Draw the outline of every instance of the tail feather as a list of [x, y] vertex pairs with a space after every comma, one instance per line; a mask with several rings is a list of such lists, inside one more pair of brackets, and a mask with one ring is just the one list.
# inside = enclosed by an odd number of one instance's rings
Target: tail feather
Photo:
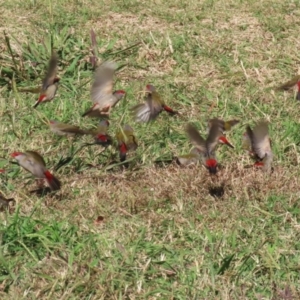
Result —
[[124, 143], [122, 143], [119, 148], [120, 154], [120, 161], [122, 162], [126, 160], [127, 150], [126, 144]]
[[35, 108], [42, 102], [39, 100], [38, 99], [33, 107], [34, 108]]
[[177, 114], [177, 112], [173, 110], [173, 109], [166, 105], [164, 105], [163, 108], [165, 111], [173, 115]]
[[61, 188], [61, 184], [59, 180], [53, 175], [48, 171], [45, 171], [44, 175], [45, 175], [47, 181], [51, 189], [51, 190], [56, 191], [54, 190], [59, 190]]

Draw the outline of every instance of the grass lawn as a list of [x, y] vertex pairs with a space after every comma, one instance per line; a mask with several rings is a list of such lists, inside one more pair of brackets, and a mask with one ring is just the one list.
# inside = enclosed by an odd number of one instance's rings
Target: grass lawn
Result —
[[[299, 73], [299, 48], [300, 2], [289, 0], [258, 1], [214, 0], [195, 1], [80, 0], [28, 1], [8, 0], [1, 3], [0, 38], [0, 137], [2, 145], [0, 156], [0, 189], [5, 196], [16, 200], [9, 211], [0, 213], [0, 299], [9, 299], [236, 299], [283, 300], [300, 299], [300, 237], [299, 101], [295, 100], [295, 90], [277, 92], [276, 87]], [[112, 162], [119, 158], [115, 147], [105, 149], [98, 145], [82, 147], [86, 143], [92, 143], [91, 137], [60, 137], [53, 134], [47, 124], [48, 120], [55, 119], [88, 128], [97, 127], [98, 120], [80, 117], [91, 106], [90, 88], [93, 71], [90, 59], [93, 49], [90, 36], [91, 28], [96, 34], [98, 59], [117, 61], [120, 68], [116, 75], [116, 89], [125, 89], [127, 94], [112, 111], [109, 132], [112, 136], [121, 125], [130, 124], [134, 129], [139, 145], [136, 152], [130, 154], [128, 169]], [[210, 176], [202, 165], [182, 168], [169, 160], [190, 151], [191, 145], [185, 133], [186, 122], [194, 123], [203, 135], [206, 131], [207, 120], [212, 117], [241, 120], [227, 136], [235, 148], [219, 147], [218, 155], [221, 167], [217, 176]], [[240, 144], [247, 124], [252, 126], [260, 119], [268, 120], [274, 155], [274, 171], [271, 175], [246, 167], [253, 163]], [[10, 152], [33, 150], [43, 155], [49, 167], [62, 181], [62, 189], [57, 193], [40, 194], [31, 192], [38, 187], [33, 177], [13, 162]], [[164, 111], [155, 122], [148, 124], [135, 123], [129, 113], [129, 108], [143, 100], [145, 86], [150, 83], [157, 87], [167, 104], [181, 113], [182, 117], [168, 116]], [[23, 91], [40, 86], [52, 48], [58, 52], [60, 85], [55, 100], [32, 109], [38, 94]]]

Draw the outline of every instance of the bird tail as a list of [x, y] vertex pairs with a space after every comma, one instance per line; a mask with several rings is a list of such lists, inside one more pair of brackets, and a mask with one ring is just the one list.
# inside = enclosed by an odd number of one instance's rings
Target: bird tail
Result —
[[119, 147], [120, 161], [122, 162], [126, 160], [127, 150], [126, 144], [123, 142]]
[[173, 115], [177, 114], [177, 112], [173, 110], [173, 109], [166, 105], [163, 105], [163, 109], [170, 114]]
[[35, 108], [42, 102], [39, 100], [38, 99], [33, 107], [34, 108]]
[[61, 188], [61, 184], [59, 180], [47, 170], [44, 174], [49, 185], [51, 189], [51, 190], [56, 191], [54, 190], [59, 190]]

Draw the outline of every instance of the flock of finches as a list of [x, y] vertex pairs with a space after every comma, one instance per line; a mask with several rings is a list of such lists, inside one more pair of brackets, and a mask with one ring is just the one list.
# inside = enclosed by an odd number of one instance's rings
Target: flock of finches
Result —
[[[113, 91], [113, 79], [117, 66], [115, 62], [109, 61], [105, 61], [95, 70], [94, 79], [91, 89], [91, 99], [94, 105], [81, 116], [84, 116], [102, 119], [95, 130], [85, 130], [81, 129], [77, 126], [63, 123], [53, 120], [49, 122], [50, 129], [56, 134], [61, 135], [81, 135], [88, 134], [94, 137], [96, 143], [105, 146], [112, 144], [112, 139], [107, 133], [109, 123], [108, 119], [112, 108], [120, 101], [126, 92], [122, 90]], [[216, 156], [216, 152], [218, 144], [225, 144], [233, 148], [226, 137], [226, 132], [239, 122], [238, 120], [225, 121], [216, 118], [208, 120], [208, 135], [206, 139], [201, 136], [195, 126], [187, 123], [186, 130], [187, 135], [194, 147], [189, 154], [177, 157], [177, 163], [183, 166], [200, 162], [208, 169], [210, 174], [217, 174], [218, 164]], [[255, 161], [254, 166], [259, 167], [266, 172], [270, 172], [273, 158], [268, 130], [268, 123], [265, 121], [260, 121], [252, 130], [248, 125], [246, 131], [243, 137], [243, 148], [248, 151], [250, 155]], [[167, 106], [153, 85], [146, 85], [146, 94], [145, 101], [131, 108], [131, 112], [134, 118], [138, 122], [149, 122], [154, 120], [164, 111], [171, 115], [180, 114]], [[36, 152], [33, 151], [15, 152], [10, 155], [17, 160], [18, 164], [37, 178], [43, 180], [45, 179], [52, 191], [59, 190], [61, 186], [60, 182], [47, 168], [44, 160], [42, 156]], [[50, 59], [48, 69], [40, 90], [40, 95], [34, 107], [46, 102], [52, 100], [55, 96], [60, 80], [57, 76], [57, 67], [58, 61], [57, 56], [54, 52]], [[135, 151], [138, 145], [132, 128], [128, 125], [125, 125], [116, 132], [117, 146], [121, 162], [126, 160], [127, 151]], [[298, 88], [297, 100], [300, 99], [300, 76], [297, 76], [290, 81], [282, 85], [279, 89], [286, 90], [297, 84]], [[7, 206], [7, 203], [13, 199], [5, 199], [0, 193], [0, 204]]]

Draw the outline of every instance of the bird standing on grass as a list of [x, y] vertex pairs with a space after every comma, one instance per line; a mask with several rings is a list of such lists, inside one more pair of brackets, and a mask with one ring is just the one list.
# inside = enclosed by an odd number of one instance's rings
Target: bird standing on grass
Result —
[[243, 141], [243, 148], [249, 151], [249, 153], [256, 161], [254, 165], [256, 167], [260, 167], [264, 171], [269, 172], [272, 170], [271, 163], [272, 165], [273, 155], [269, 136], [268, 127], [268, 123], [264, 121], [260, 121], [252, 130], [249, 125], [247, 126]]
[[126, 160], [127, 152], [129, 151], [133, 151], [137, 149], [138, 145], [136, 138], [133, 131], [132, 127], [128, 125], [125, 125], [116, 132], [116, 137], [118, 145], [120, 160], [122, 162]]
[[189, 138], [194, 146], [196, 147], [200, 154], [200, 157], [204, 166], [208, 169], [210, 174], [216, 174], [218, 165], [215, 152], [217, 146], [219, 142], [219, 139], [222, 134], [220, 130], [217, 122], [212, 122], [209, 131], [208, 136], [206, 140], [201, 136], [196, 128], [192, 124], [188, 124], [186, 130]]
[[61, 185], [60, 181], [53, 175], [47, 170], [45, 162], [42, 156], [36, 152], [32, 151], [27, 151], [23, 153], [21, 152], [15, 152], [10, 155], [17, 160], [20, 166], [21, 166], [26, 170], [31, 173], [36, 177], [40, 179], [46, 179], [47, 182], [50, 187], [52, 191], [59, 190], [61, 186]]
[[45, 102], [50, 101], [55, 97], [56, 92], [58, 88], [58, 84], [60, 79], [56, 77], [57, 71], [57, 56], [54, 52], [49, 60], [49, 64], [47, 72], [42, 84], [41, 91], [39, 98], [35, 104], [34, 107], [35, 108], [41, 103]]
[[84, 116], [93, 117], [109, 117], [112, 108], [122, 99], [125, 94], [125, 90], [118, 90], [113, 92], [113, 78], [115, 71], [117, 67], [116, 63], [111, 61], [104, 62], [96, 69], [94, 77], [94, 81], [91, 88], [91, 98], [94, 105], [81, 116], [86, 117]]
[[148, 84], [146, 87], [146, 91], [147, 93], [146, 98], [144, 103], [138, 104], [131, 108], [132, 113], [134, 117], [137, 122], [148, 122], [156, 119], [161, 112], [165, 111], [172, 115], [177, 114], [179, 113], [175, 111], [165, 104], [165, 103], [158, 92], [157, 92], [155, 87], [152, 85]]

